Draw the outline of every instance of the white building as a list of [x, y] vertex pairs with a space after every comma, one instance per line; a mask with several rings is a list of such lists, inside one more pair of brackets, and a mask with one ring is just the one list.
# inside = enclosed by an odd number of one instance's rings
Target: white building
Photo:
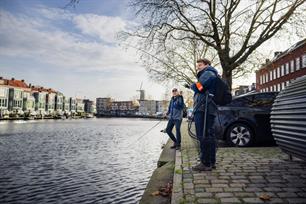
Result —
[[23, 110], [25, 114], [30, 115], [36, 115], [35, 108], [35, 100], [34, 96], [33, 96], [31, 91], [30, 88], [25, 90], [24, 89], [23, 102]]
[[62, 93], [58, 92], [57, 92], [55, 96], [55, 110], [57, 115], [63, 115], [64, 113], [63, 108], [64, 110], [64, 95]]
[[138, 103], [140, 103], [139, 110], [139, 114], [142, 115], [154, 115], [157, 111], [157, 105], [155, 100], [142, 100]]
[[80, 114], [83, 113], [84, 113], [84, 109], [85, 103], [84, 105], [83, 99], [76, 99], [76, 113]]
[[156, 101], [156, 112], [161, 113], [166, 113], [168, 110], [169, 101], [163, 100], [161, 101]]
[[45, 112], [46, 110], [47, 115], [53, 115], [55, 112], [55, 105], [56, 101], [55, 99], [56, 95], [56, 91], [52, 90], [53, 89], [48, 89], [48, 92], [46, 96], [46, 107]]
[[45, 114], [46, 116], [46, 104], [47, 90], [42, 87], [32, 87], [32, 95], [34, 96], [35, 100], [35, 108], [36, 114], [37, 114], [43, 117]]
[[5, 82], [6, 82], [1, 76], [0, 81], [0, 118], [4, 117], [4, 116], [9, 114], [8, 107], [9, 93], [9, 89], [6, 84]]

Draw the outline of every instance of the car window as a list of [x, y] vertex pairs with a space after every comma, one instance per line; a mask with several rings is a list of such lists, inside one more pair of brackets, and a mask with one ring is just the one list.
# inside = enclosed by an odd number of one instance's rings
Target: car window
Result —
[[253, 107], [265, 107], [270, 108], [272, 105], [274, 101], [276, 95], [273, 93], [266, 93], [264, 94], [258, 94], [254, 96], [253, 105]]
[[253, 96], [247, 96], [243, 97], [240, 97], [232, 100], [232, 101], [229, 105], [229, 106], [240, 107], [252, 107], [253, 101]]

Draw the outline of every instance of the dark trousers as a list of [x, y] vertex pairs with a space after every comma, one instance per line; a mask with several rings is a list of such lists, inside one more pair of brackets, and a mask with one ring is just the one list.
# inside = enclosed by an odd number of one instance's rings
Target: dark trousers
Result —
[[200, 149], [201, 153], [200, 158], [201, 162], [206, 166], [213, 166], [216, 162], [216, 140], [215, 135], [214, 124], [215, 116], [213, 115], [208, 114], [207, 116], [206, 125], [206, 133], [203, 133], [204, 125], [204, 112], [200, 111], [194, 114], [194, 118], [196, 130], [196, 134], [198, 139], [200, 143]]
[[[169, 119], [166, 129], [166, 132], [174, 143], [176, 144], [174, 145], [180, 146], [181, 142], [181, 134], [180, 129], [182, 121], [183, 120], [179, 120]], [[176, 138], [172, 132], [174, 125], [176, 129]]]

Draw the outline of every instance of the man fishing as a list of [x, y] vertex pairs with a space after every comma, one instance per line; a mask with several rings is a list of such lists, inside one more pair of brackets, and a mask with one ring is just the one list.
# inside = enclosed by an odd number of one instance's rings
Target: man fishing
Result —
[[[166, 114], [169, 118], [169, 120], [166, 128], [166, 132], [174, 143], [174, 145], [170, 147], [172, 148], [176, 148], [175, 149], [179, 150], [181, 146], [181, 134], [180, 129], [182, 121], [183, 116], [183, 112], [184, 104], [183, 97], [179, 95], [178, 90], [175, 88], [173, 88], [172, 93], [172, 97], [169, 104], [168, 111]], [[176, 129], [176, 138], [172, 132], [174, 125]]]
[[217, 110], [217, 106], [209, 95], [211, 94], [215, 94], [216, 87], [215, 86], [214, 80], [218, 75], [217, 70], [211, 66], [211, 62], [206, 59], [198, 59], [197, 62], [197, 74], [198, 82], [192, 84], [190, 88], [194, 91], [194, 118], [196, 129], [196, 134], [198, 139], [200, 143], [200, 152], [201, 150], [200, 159], [201, 163], [191, 168], [196, 171], [210, 171], [215, 168], [216, 158], [216, 142], [214, 126], [214, 121], [216, 116]]

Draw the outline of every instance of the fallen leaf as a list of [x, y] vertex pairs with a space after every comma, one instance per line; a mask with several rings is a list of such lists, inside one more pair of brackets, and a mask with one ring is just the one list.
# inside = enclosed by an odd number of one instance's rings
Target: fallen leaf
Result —
[[157, 196], [161, 193], [158, 191], [156, 191], [150, 194], [153, 196]]
[[267, 194], [263, 194], [259, 196], [260, 199], [264, 201], [268, 201], [271, 200], [271, 196], [270, 196]]

